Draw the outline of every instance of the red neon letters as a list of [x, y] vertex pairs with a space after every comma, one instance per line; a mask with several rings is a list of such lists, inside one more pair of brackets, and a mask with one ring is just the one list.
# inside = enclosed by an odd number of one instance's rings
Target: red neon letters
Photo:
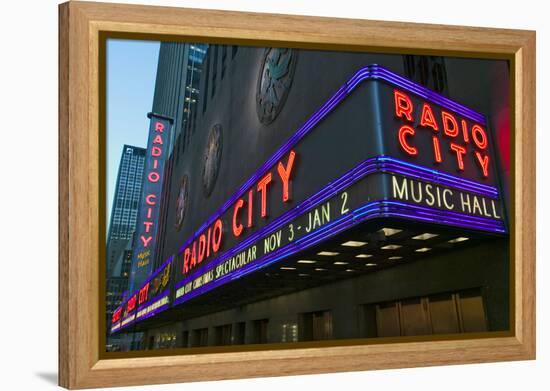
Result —
[[139, 304], [140, 305], [146, 301], [148, 296], [148, 291], [150, 283], [147, 283], [146, 285], [142, 287], [139, 291], [139, 296], [138, 300]]
[[221, 243], [222, 235], [222, 229], [223, 227], [222, 222], [219, 218], [214, 224], [214, 226], [212, 236], [212, 249], [215, 253], [219, 251]]
[[[458, 171], [464, 171], [467, 164], [475, 164], [484, 178], [489, 176], [489, 166], [490, 158], [487, 152], [488, 142], [486, 131], [482, 126], [476, 123], [470, 123], [470, 127], [467, 119], [461, 118], [457, 115], [438, 108], [426, 102], [422, 102], [422, 106], [417, 105], [417, 110], [421, 110], [417, 127], [432, 131], [432, 147], [434, 163], [442, 163], [445, 159], [450, 157], [456, 161], [456, 167]], [[397, 138], [402, 151], [408, 155], [414, 157], [421, 153], [419, 149], [422, 145], [414, 141], [418, 137], [425, 137], [417, 134], [417, 130], [414, 126], [414, 113], [415, 107], [411, 98], [407, 93], [394, 89], [394, 108], [396, 117], [408, 123], [400, 126], [397, 131]], [[446, 137], [441, 137], [439, 131], [440, 127], [444, 131], [440, 133]]]
[[432, 110], [430, 105], [425, 103], [424, 103], [421, 116], [420, 125], [424, 127], [431, 127], [434, 131], [438, 131], [439, 129]]
[[484, 129], [478, 125], [477, 124], [472, 127], [472, 137], [474, 142], [478, 148], [483, 150], [487, 148], [487, 137]]
[[113, 313], [112, 318], [112, 324], [116, 323], [120, 320], [122, 312], [122, 308], [119, 308]]
[[267, 185], [271, 182], [272, 178], [272, 176], [271, 172], [267, 173], [262, 179], [261, 178], [257, 185], [257, 190], [261, 195], [261, 217], [266, 217], [267, 215]]
[[247, 227], [250, 228], [253, 226], [253, 221], [252, 217], [253, 209], [253, 194], [254, 196], [253, 190], [249, 190], [248, 195], [248, 216]]
[[293, 167], [295, 156], [296, 155], [294, 151], [290, 151], [286, 167], [284, 166], [282, 162], [278, 162], [277, 171], [282, 181], [283, 187], [283, 191], [282, 198], [283, 202], [288, 202], [290, 199], [289, 191], [290, 177], [291, 172]]
[[136, 306], [136, 303], [137, 299], [136, 294], [129, 299], [127, 303], [127, 307], [126, 312], [128, 313], [134, 310]]
[[464, 142], [469, 143], [469, 137], [467, 125], [466, 121], [463, 119], [462, 121], [461, 119], [461, 124], [463, 136]]
[[451, 142], [450, 145], [450, 149], [456, 153], [456, 158], [459, 170], [462, 171], [464, 170], [464, 164], [463, 157], [466, 152], [466, 148], [458, 144]]
[[403, 150], [408, 154], [412, 156], [414, 156], [418, 154], [418, 152], [417, 148], [409, 145], [406, 139], [406, 136], [411, 135], [409, 136], [414, 136], [416, 132], [415, 133], [415, 129], [410, 126], [406, 125], [404, 125], [399, 129], [398, 136], [399, 142]]
[[[159, 162], [158, 158], [162, 156], [164, 143], [163, 138], [164, 124], [160, 122], [156, 122], [154, 126], [155, 134], [152, 142], [152, 146], [150, 152], [153, 158], [153, 168], [146, 174], [147, 180], [151, 183], [157, 183], [160, 179], [160, 175], [158, 171], [159, 167]], [[144, 248], [148, 248], [153, 238], [153, 232], [154, 220], [152, 219], [153, 215], [153, 208], [157, 206], [157, 195], [153, 193], [145, 195], [145, 202], [147, 206], [145, 218], [143, 224], [145, 228], [145, 232], [139, 237]]]
[[398, 118], [402, 118], [404, 116], [408, 121], [412, 122], [413, 120], [412, 114], [413, 108], [412, 102], [410, 98], [404, 93], [395, 89], [394, 91], [395, 113]]
[[442, 161], [440, 145], [439, 139], [438, 137], [434, 135], [432, 138], [434, 153], [434, 159], [436, 163], [441, 163]]
[[[258, 218], [267, 219], [269, 214], [268, 205], [269, 195], [273, 188], [280, 185], [282, 202], [286, 203], [292, 201], [292, 180], [294, 172], [296, 157], [296, 152], [291, 149], [287, 158], [279, 161], [272, 171], [267, 172], [261, 179], [240, 198], [235, 202], [227, 217], [228, 223], [231, 227], [230, 231], [235, 239], [241, 237], [244, 232], [254, 226], [254, 220]], [[204, 231], [188, 246], [183, 250], [183, 273], [186, 274], [192, 270], [205, 259], [217, 253], [220, 249], [224, 232], [222, 219], [217, 219], [213, 225]], [[255, 205], [259, 205], [259, 211], [255, 211]]]
[[[244, 229], [244, 225], [238, 220], [242, 210], [245, 206], [245, 202], [248, 204], [246, 209], [247, 217], [246, 215], [247, 228], [253, 227], [253, 221], [254, 189], [248, 190], [247, 201], [240, 199], [233, 205], [232, 224], [232, 229], [234, 237], [239, 237], [242, 233]], [[290, 151], [287, 159], [286, 166], [282, 161], [278, 162], [277, 169], [277, 173], [282, 185], [282, 202], [289, 202], [291, 199], [291, 176], [293, 171], [296, 154], [295, 151]], [[267, 202], [267, 195], [269, 191], [270, 184], [274, 181], [272, 172], [269, 172], [258, 181], [256, 188], [256, 192], [260, 194], [260, 215], [263, 219], [268, 217]]]
[[233, 232], [234, 236], [236, 237], [240, 236], [244, 228], [242, 224], [238, 223], [237, 222], [237, 215], [239, 211], [243, 206], [245, 202], [241, 199], [239, 199], [235, 205], [234, 207], [232, 224]]
[[444, 134], [449, 137], [453, 138], [457, 136], [459, 130], [457, 122], [454, 116], [442, 110], [441, 114], [443, 123]]
[[215, 254], [219, 251], [221, 244], [223, 228], [223, 224], [221, 219], [217, 219], [211, 227], [210, 227], [204, 232], [187, 247], [185, 249], [183, 253], [183, 273], [187, 273], [197, 265], [203, 262], [211, 253]]
[[488, 155], [482, 155], [477, 151], [475, 151], [475, 155], [477, 160], [482, 168], [483, 174], [484, 177], [488, 177], [488, 173], [489, 157]]

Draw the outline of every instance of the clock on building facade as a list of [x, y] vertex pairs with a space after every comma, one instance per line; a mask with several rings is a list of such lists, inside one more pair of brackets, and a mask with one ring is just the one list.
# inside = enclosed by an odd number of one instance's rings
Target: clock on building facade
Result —
[[207, 197], [211, 194], [217, 179], [220, 166], [222, 150], [223, 148], [222, 127], [219, 123], [212, 127], [208, 136], [207, 143], [205, 149], [202, 176], [203, 186], [204, 192]]
[[187, 208], [188, 200], [188, 194], [189, 180], [187, 175], [184, 175], [181, 181], [177, 199], [176, 200], [176, 221], [175, 226], [178, 231], [181, 229], [185, 216]]
[[289, 92], [292, 82], [296, 65], [297, 53], [295, 50], [286, 48], [270, 48], [265, 51], [261, 66], [257, 84], [256, 103], [256, 107], [259, 120], [262, 124], [267, 125], [274, 121], [282, 109]]

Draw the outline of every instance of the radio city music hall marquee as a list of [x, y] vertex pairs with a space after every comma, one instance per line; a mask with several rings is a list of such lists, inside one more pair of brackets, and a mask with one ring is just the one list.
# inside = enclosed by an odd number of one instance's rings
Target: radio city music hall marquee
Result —
[[[159, 302], [155, 313], [186, 302], [208, 291], [298, 253], [369, 219], [396, 218], [463, 228], [499, 235], [507, 233], [501, 196], [498, 189], [492, 147], [484, 116], [466, 107], [376, 65], [371, 65], [360, 70], [350, 79], [286, 142], [192, 235], [183, 242], [179, 250], [163, 266], [171, 264], [172, 291], [137, 306], [135, 312]], [[135, 318], [123, 325], [124, 319], [132, 319], [126, 301], [120, 308], [122, 315], [113, 319], [111, 331], [115, 332], [133, 323]]]

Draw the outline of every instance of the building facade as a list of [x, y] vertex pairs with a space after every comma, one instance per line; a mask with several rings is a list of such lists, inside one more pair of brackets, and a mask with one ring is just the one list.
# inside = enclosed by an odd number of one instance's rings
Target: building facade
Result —
[[204, 44], [193, 44], [173, 42], [162, 42], [160, 46], [154, 97], [153, 99], [152, 112], [164, 115], [174, 119], [174, 124], [169, 154], [176, 152], [181, 153], [185, 148], [186, 130], [191, 119], [199, 96], [199, 86], [204, 58], [208, 45]]
[[[508, 64], [503, 61], [210, 45], [203, 62], [197, 105], [187, 124], [185, 153], [169, 158], [170, 172], [165, 186], [162, 245], [158, 258], [159, 276], [171, 265], [170, 295], [161, 295], [162, 311], [126, 329], [144, 332], [141, 348], [191, 347], [460, 333], [506, 330], [510, 327], [509, 288], [509, 249], [507, 229], [509, 175]], [[328, 192], [371, 158], [379, 164], [371, 182], [345, 188], [311, 210], [312, 199]], [[383, 206], [378, 217], [363, 221], [354, 204], [379, 199]], [[312, 235], [344, 220], [349, 210], [355, 213], [353, 222], [320, 238]], [[424, 192], [423, 206], [414, 208], [392, 199], [413, 200]], [[384, 176], [398, 167], [402, 176]], [[428, 170], [437, 170], [436, 178], [423, 176]], [[470, 198], [469, 190], [490, 198]], [[436, 210], [424, 209], [437, 201], [442, 205]], [[145, 306], [135, 314], [142, 317], [148, 310]], [[299, 216], [296, 208], [310, 211]], [[250, 265], [264, 261], [254, 270]], [[159, 87], [154, 98], [164, 93]]]

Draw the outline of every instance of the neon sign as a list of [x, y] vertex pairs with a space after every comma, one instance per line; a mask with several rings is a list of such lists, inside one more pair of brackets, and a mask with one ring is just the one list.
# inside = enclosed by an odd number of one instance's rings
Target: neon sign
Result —
[[120, 307], [116, 309], [112, 316], [111, 322], [114, 324], [119, 322], [121, 318], [122, 310], [122, 308]]
[[172, 266], [173, 257], [171, 257], [166, 261], [144, 282], [140, 288], [130, 294], [128, 299], [119, 307], [114, 311], [111, 322], [111, 332], [115, 332], [131, 325], [135, 322], [154, 315], [167, 309], [171, 303], [170, 294], [173, 279]]
[[[496, 187], [467, 179], [467, 177], [488, 178], [490, 165], [489, 149], [484, 117], [478, 113], [373, 64], [360, 70], [299, 129], [288, 141], [281, 146], [212, 218], [226, 222], [236, 244], [229, 249], [211, 254], [214, 258], [192, 268], [186, 268], [184, 255], [183, 279], [176, 283], [176, 305], [195, 290], [201, 291], [218, 279], [230, 274], [234, 279], [238, 274], [235, 270], [258, 264], [259, 260], [285, 246], [278, 236], [269, 238], [279, 245], [254, 247], [254, 243], [266, 235], [273, 234], [308, 209], [322, 203], [322, 199], [312, 196], [281, 216], [268, 215], [269, 205], [264, 201], [277, 172], [284, 181], [286, 165], [292, 170], [300, 141], [309, 133], [362, 82], [368, 81], [380, 83], [376, 106], [391, 108], [392, 117], [384, 117], [379, 134], [390, 142], [381, 143], [386, 149], [379, 150], [379, 167], [368, 174], [373, 175], [377, 172], [390, 172], [404, 175], [395, 187], [401, 197], [394, 197], [398, 203], [387, 203], [387, 213], [402, 217], [494, 232], [506, 232], [501, 210], [502, 205], [493, 199], [499, 195]], [[431, 151], [433, 170], [387, 156], [400, 152], [412, 160], [425, 158], [428, 147]], [[258, 227], [252, 217], [254, 195], [260, 195], [260, 218], [270, 221], [268, 226]], [[291, 190], [283, 191], [282, 202], [291, 201]], [[387, 181], [376, 186], [381, 189], [392, 190]], [[193, 242], [186, 241], [184, 254], [196, 240], [195, 233]], [[472, 161], [481, 176], [472, 175]], [[327, 188], [331, 195], [336, 195], [332, 182]], [[373, 194], [368, 194], [365, 199], [377, 199]], [[351, 179], [341, 179], [349, 187]], [[245, 236], [247, 228], [251, 228], [252, 234]], [[373, 140], [372, 144], [380, 145], [379, 140]], [[378, 200], [389, 196], [379, 194]], [[385, 216], [373, 212], [371, 216]], [[426, 217], [430, 212], [433, 218]], [[289, 236], [296, 237], [294, 232]]]
[[[477, 167], [485, 178], [489, 176], [489, 165], [490, 159], [487, 151], [488, 141], [486, 130], [478, 123], [468, 124], [468, 120], [441, 109], [439, 119], [434, 113], [434, 109], [430, 103], [424, 102], [420, 113], [415, 112], [412, 100], [407, 93], [394, 88], [394, 108], [395, 116], [407, 123], [400, 126], [397, 133], [400, 147], [408, 156], [418, 156], [418, 150], [413, 141], [417, 131], [414, 125], [416, 115], [418, 124], [419, 131], [427, 131], [432, 133], [433, 157], [434, 163], [442, 163], [445, 157], [456, 160], [456, 167], [458, 171], [465, 171], [465, 154], [471, 152]], [[442, 139], [448, 139], [448, 157], [442, 145]]]
[[[491, 154], [485, 119], [481, 114], [375, 65], [371, 65], [360, 70], [315, 113], [208, 219], [184, 242], [173, 259], [174, 286], [172, 303], [168, 305], [163, 296], [147, 303], [148, 308], [163, 309], [183, 303], [217, 287], [293, 255], [367, 220], [390, 217], [451, 226], [497, 234], [506, 233], [507, 229], [502, 204], [491, 167]], [[307, 141], [304, 137], [323, 125], [323, 120], [361, 84], [367, 82], [376, 84], [375, 91], [363, 105], [370, 105], [378, 110], [381, 120], [374, 120], [363, 139], [367, 141], [353, 150], [362, 158], [353, 165], [344, 166], [339, 176], [321, 176], [324, 181], [320, 187], [302, 186], [309, 172], [304, 167], [314, 171], [323, 153], [305, 153]], [[323, 145], [347, 147], [346, 140], [336, 143], [337, 135], [333, 134], [334, 142]], [[348, 150], [337, 150], [343, 156], [350, 154]], [[140, 304], [138, 314], [147, 307]]]
[[157, 242], [158, 224], [160, 212], [160, 206], [164, 173], [164, 166], [169, 142], [172, 119], [156, 114], [151, 113], [147, 115], [150, 119], [149, 135], [142, 190], [138, 219], [136, 238], [137, 243], [134, 244], [129, 291], [133, 291], [135, 287], [140, 286], [151, 272]]
[[[259, 217], [264, 220], [268, 218], [268, 194], [276, 180], [281, 184], [281, 203], [288, 203], [291, 199], [292, 175], [297, 153], [291, 149], [286, 160], [279, 161], [274, 172], [270, 171], [258, 180], [257, 184], [246, 192], [246, 197], [238, 198], [232, 206], [231, 219], [231, 232], [234, 238], [239, 238], [244, 232], [253, 228], [255, 224], [254, 219], [254, 208], [259, 208]], [[183, 263], [182, 270], [184, 275], [188, 273], [212, 256], [216, 255], [220, 249], [223, 241], [224, 229], [223, 219], [217, 218], [212, 225], [208, 227], [192, 242], [183, 250]]]

